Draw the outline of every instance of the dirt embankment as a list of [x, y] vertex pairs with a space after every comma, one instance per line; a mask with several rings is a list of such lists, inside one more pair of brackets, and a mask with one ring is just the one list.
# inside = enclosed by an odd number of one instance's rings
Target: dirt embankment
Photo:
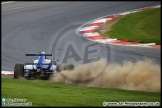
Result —
[[110, 31], [112, 26], [116, 23], [118, 22], [118, 20], [123, 16], [119, 16], [119, 17], [111, 19], [112, 20], [107, 20], [106, 22], [102, 24], [98, 27], [96, 29], [98, 33], [103, 34], [106, 32]]

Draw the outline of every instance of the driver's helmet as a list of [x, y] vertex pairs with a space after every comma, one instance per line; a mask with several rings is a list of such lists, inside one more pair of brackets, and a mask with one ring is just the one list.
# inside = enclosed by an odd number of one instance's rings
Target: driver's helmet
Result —
[[[38, 52], [41, 54], [45, 54], [44, 50], [43, 52]], [[46, 59], [48, 59], [46, 55], [45, 58]]]
[[45, 54], [45, 52], [41, 52], [41, 54]]
[[[42, 54], [45, 54], [44, 50], [43, 52], [39, 52]], [[45, 59], [48, 59], [47, 55], [46, 57], [45, 55]]]

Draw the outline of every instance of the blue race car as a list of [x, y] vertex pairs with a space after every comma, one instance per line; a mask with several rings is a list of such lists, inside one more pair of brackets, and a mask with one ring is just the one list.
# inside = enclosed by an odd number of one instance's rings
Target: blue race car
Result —
[[[53, 62], [53, 56], [52, 54], [45, 54], [45, 52], [41, 52], [40, 54], [26, 54], [26, 55], [25, 64], [17, 64], [15, 65], [14, 74], [14, 78], [17, 79], [21, 77], [24, 77], [28, 79], [41, 79], [39, 78], [44, 79], [49, 79], [50, 76], [56, 72], [60, 72], [64, 70], [72, 70], [74, 69], [74, 65], [70, 64], [58, 64], [56, 63], [60, 60], [54, 60]], [[39, 56], [39, 58], [35, 60], [33, 58], [33, 63], [28, 63], [26, 62], [27, 60], [27, 56]], [[51, 56], [52, 58], [52, 59], [47, 59], [47, 56]]]

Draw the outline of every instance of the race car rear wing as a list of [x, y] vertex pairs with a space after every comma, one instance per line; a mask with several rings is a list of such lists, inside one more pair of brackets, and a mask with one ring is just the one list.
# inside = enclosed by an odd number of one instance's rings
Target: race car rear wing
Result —
[[[25, 58], [25, 63], [26, 65], [33, 64], [35, 63], [28, 63], [26, 62], [27, 60], [27, 56], [48, 56], [52, 56], [52, 59], [51, 59], [53, 63], [53, 54], [27, 54], [25, 55], [26, 57]], [[34, 59], [33, 58], [33, 60], [34, 60]]]
[[26, 56], [44, 56], [42, 55], [47, 56], [54, 56], [51, 54], [26, 54]]

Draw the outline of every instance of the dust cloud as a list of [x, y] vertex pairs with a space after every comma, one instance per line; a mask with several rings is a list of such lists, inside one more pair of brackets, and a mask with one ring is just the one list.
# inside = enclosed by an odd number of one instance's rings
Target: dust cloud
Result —
[[106, 61], [102, 59], [102, 60], [96, 62], [88, 63], [90, 64], [78, 65], [74, 70], [70, 71], [63, 71], [59, 73], [54, 74], [50, 79], [50, 81], [56, 82], [60, 82], [62, 83], [75, 85], [82, 86], [92, 87], [111, 88], [116, 88], [128, 90], [134, 90], [150, 92], [161, 92], [161, 79], [160, 66], [152, 61], [148, 59], [146, 59], [142, 61], [138, 61], [134, 63], [130, 62], [131, 61], [126, 61], [121, 64], [110, 64], [108, 65], [107, 61]]

